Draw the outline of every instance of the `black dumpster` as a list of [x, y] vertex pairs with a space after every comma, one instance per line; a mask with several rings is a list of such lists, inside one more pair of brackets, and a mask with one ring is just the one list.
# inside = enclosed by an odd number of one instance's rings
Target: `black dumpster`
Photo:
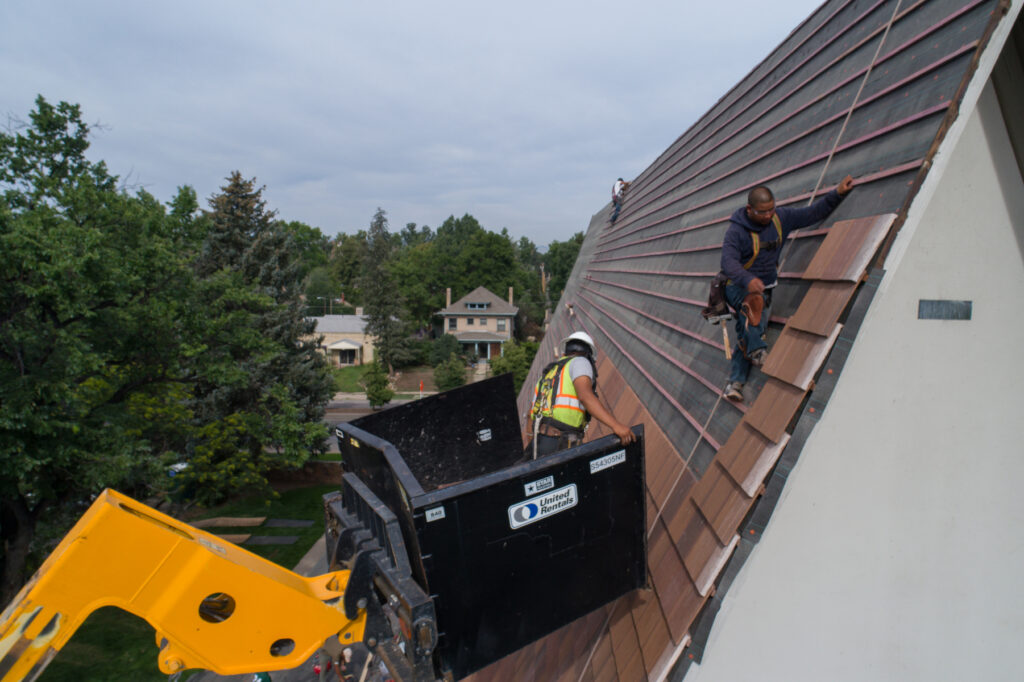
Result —
[[436, 614], [437, 641], [431, 652], [438, 673], [458, 680], [646, 583], [646, 519], [642, 425], [633, 428], [640, 437], [625, 449], [613, 436], [534, 460], [524, 458], [512, 375], [504, 375], [337, 425], [336, 433], [345, 471], [355, 475], [368, 491], [366, 508], [382, 503], [401, 532], [402, 540], [389, 545], [391, 555], [405, 549], [412, 578], [429, 598]]

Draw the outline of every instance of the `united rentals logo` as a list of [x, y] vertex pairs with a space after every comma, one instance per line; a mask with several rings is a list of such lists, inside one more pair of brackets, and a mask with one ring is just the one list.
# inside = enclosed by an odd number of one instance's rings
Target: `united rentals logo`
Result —
[[576, 506], [578, 501], [576, 484], [571, 484], [564, 487], [513, 505], [508, 508], [510, 527], [516, 529]]

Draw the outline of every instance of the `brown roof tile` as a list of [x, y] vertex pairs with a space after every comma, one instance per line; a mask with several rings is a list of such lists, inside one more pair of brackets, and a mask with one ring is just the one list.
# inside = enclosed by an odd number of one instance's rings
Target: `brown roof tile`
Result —
[[610, 632], [606, 630], [598, 642], [594, 652], [589, 668], [593, 676], [594, 682], [613, 682], [618, 680], [618, 674], [615, 663]]
[[784, 436], [786, 427], [794, 416], [805, 395], [805, 391], [780, 380], [769, 378], [745, 418], [749, 425], [755, 428], [773, 442], [779, 443]]
[[696, 538], [687, 544], [683, 560], [689, 574], [692, 578], [698, 592], [705, 597], [710, 595], [713, 583], [735, 547], [736, 537], [732, 538], [726, 543], [721, 543], [716, 536], [711, 526], [700, 516], [700, 524], [696, 526]]
[[667, 534], [664, 524], [657, 524], [649, 538], [649, 568], [653, 585], [662, 607], [672, 638], [677, 641], [686, 635], [690, 619], [699, 609], [704, 600], [697, 592], [686, 572], [674, 544]]
[[645, 444], [646, 472], [647, 484], [657, 506], [663, 505], [666, 498], [673, 486], [677, 483], [684, 468], [683, 464], [676, 451], [653, 421], [645, 421]]
[[654, 589], [638, 591], [638, 602], [633, 610], [633, 616], [644, 662], [646, 672], [649, 676], [660, 659], [664, 649], [671, 641], [667, 625]]
[[646, 673], [644, 669], [640, 646], [633, 620], [631, 613], [631, 597], [624, 597], [619, 599], [609, 623], [614, 657], [620, 680], [646, 680]]
[[789, 439], [789, 434], [785, 434], [780, 443], [773, 443], [743, 420], [735, 429], [729, 439], [718, 452], [717, 460], [748, 495], [753, 497], [770, 469], [777, 460]]
[[754, 501], [719, 463], [715, 461], [695, 487], [692, 493], [692, 498], [706, 520], [710, 525], [720, 543], [725, 545], [731, 542], [741, 521]]
[[817, 251], [814, 259], [803, 274], [803, 279], [858, 281], [868, 266], [872, 257], [884, 239], [896, 216], [895, 214], [879, 215], [836, 222], [829, 230], [827, 237]]
[[828, 336], [834, 328], [857, 288], [857, 282], [835, 281], [817, 281], [813, 283], [794, 314], [790, 317], [787, 324], [791, 327], [823, 336]]
[[836, 325], [828, 336], [821, 336], [794, 329], [787, 325], [783, 330], [773, 346], [763, 367], [763, 372], [804, 390], [809, 390], [814, 377], [826, 358], [841, 330], [841, 325]]

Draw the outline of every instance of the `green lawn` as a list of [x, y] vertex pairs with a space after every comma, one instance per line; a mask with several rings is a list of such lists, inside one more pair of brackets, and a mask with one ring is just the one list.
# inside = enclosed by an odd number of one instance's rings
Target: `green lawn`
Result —
[[[107, 682], [118, 680], [165, 682], [168, 678], [160, 672], [157, 665], [158, 650], [154, 640], [154, 630], [145, 621], [117, 608], [107, 607], [94, 612], [61, 651], [39, 679], [43, 682]], [[246, 549], [291, 570], [324, 533], [322, 495], [335, 490], [336, 486], [315, 486], [282, 492], [279, 499], [248, 498], [236, 500], [215, 508], [208, 509], [187, 520], [223, 516], [261, 516], [285, 519], [308, 519], [315, 522], [308, 528], [216, 528], [216, 533], [247, 533], [255, 535], [298, 535], [300, 540], [292, 545], [255, 545]], [[181, 677], [183, 682], [191, 676], [187, 673]]]
[[359, 382], [371, 365], [360, 365], [362, 366], [340, 367], [332, 369], [335, 380], [335, 388], [336, 392], [350, 393], [365, 393], [365, 387]]

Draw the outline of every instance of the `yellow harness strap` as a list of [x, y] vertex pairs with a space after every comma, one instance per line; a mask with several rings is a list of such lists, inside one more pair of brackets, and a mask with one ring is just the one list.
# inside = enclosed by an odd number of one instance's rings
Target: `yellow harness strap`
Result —
[[[743, 267], [748, 270], [753, 264], [759, 254], [760, 246], [760, 242], [758, 233], [751, 233], [753, 248], [753, 255]], [[779, 240], [781, 244], [782, 236], [782, 231], [781, 222], [777, 214], [773, 214], [772, 218], [772, 222], [776, 229]]]

